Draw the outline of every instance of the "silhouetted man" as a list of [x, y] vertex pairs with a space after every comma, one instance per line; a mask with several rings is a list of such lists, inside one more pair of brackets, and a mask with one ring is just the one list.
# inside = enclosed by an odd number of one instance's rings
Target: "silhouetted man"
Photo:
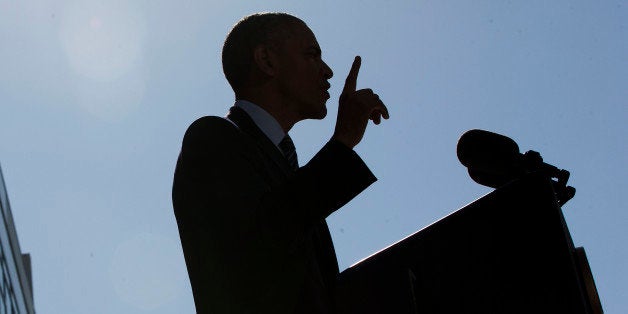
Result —
[[197, 311], [203, 313], [333, 313], [333, 291], [338, 272], [336, 257], [325, 218], [377, 180], [352, 148], [361, 141], [369, 118], [379, 125], [381, 117], [388, 118], [387, 108], [370, 89], [355, 90], [361, 58], [356, 57], [349, 73], [340, 99], [335, 131], [329, 142], [306, 164], [299, 168], [293, 144], [287, 134], [294, 124], [304, 119], [323, 119], [327, 113], [326, 104], [332, 71], [321, 58], [321, 50], [312, 31], [298, 18], [282, 13], [267, 13], [248, 16], [236, 24], [225, 40], [222, 56], [224, 74], [235, 92], [236, 103], [225, 117], [203, 117], [194, 122], [185, 133], [174, 179], [173, 203]]

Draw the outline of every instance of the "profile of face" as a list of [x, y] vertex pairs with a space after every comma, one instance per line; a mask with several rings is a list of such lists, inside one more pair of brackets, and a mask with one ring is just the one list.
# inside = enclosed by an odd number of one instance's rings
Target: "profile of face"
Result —
[[277, 63], [275, 75], [278, 90], [285, 105], [289, 107], [288, 109], [295, 113], [299, 120], [310, 119], [323, 119], [327, 113], [326, 102], [330, 96], [328, 92], [330, 85], [328, 81], [334, 74], [326, 63], [322, 60], [320, 47], [312, 31], [303, 23], [293, 23], [289, 26], [292, 33], [277, 51]]

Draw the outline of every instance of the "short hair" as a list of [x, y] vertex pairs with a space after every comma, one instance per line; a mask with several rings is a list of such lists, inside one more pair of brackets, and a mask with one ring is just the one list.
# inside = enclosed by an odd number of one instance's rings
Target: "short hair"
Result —
[[279, 49], [281, 45], [291, 34], [290, 30], [287, 26], [294, 23], [300, 23], [305, 24], [303, 21], [296, 17], [286, 13], [257, 13], [245, 17], [234, 25], [225, 40], [222, 51], [222, 63], [225, 76], [227, 80], [234, 90], [247, 84], [247, 80], [253, 64], [253, 51], [259, 44], [267, 44]]

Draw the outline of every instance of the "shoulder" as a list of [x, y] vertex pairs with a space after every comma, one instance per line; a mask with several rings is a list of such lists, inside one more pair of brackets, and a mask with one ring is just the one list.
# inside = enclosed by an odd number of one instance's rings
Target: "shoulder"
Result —
[[230, 141], [240, 136], [238, 128], [232, 123], [224, 118], [215, 116], [206, 116], [198, 119], [191, 124], [186, 131], [183, 141], [183, 145], [209, 141], [215, 142], [218, 141]]
[[232, 123], [226, 119], [221, 117], [213, 116], [205, 116], [198, 119], [191, 124], [188, 128], [186, 132], [186, 136], [189, 134], [204, 133], [225, 132], [230, 133], [234, 133], [238, 132], [237, 127]]

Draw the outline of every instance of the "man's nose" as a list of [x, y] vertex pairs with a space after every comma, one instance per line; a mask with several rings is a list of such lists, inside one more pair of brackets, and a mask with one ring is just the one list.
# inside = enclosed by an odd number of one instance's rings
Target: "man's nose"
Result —
[[333, 72], [331, 68], [323, 61], [323, 71], [324, 77], [327, 79], [331, 79], [329, 78], [333, 77]]

